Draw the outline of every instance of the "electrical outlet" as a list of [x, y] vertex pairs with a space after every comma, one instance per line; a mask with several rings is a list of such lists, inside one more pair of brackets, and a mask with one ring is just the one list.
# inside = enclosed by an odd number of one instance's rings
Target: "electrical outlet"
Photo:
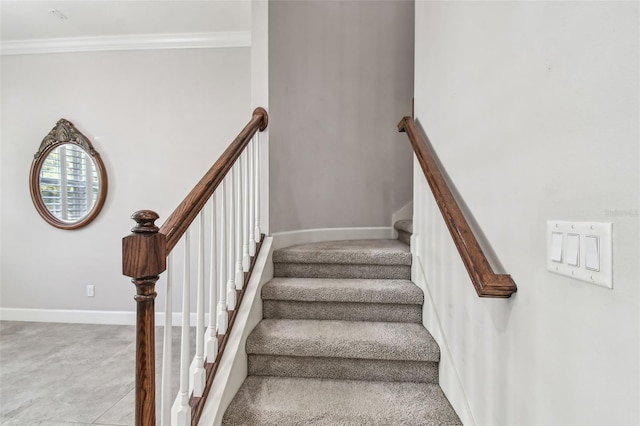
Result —
[[86, 289], [86, 293], [88, 297], [94, 297], [95, 295], [95, 286], [93, 285], [87, 285]]

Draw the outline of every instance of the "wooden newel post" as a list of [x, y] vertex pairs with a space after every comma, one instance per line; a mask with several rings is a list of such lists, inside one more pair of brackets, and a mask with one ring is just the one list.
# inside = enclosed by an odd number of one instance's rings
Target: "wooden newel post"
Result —
[[136, 393], [135, 422], [136, 426], [154, 426], [156, 417], [155, 404], [155, 316], [154, 302], [156, 296], [155, 285], [160, 275], [166, 268], [166, 236], [159, 233], [159, 229], [155, 224], [159, 214], [149, 210], [142, 210], [134, 213], [131, 218], [138, 223], [132, 230], [132, 234], [123, 239], [123, 274], [132, 278], [132, 282], [136, 286], [137, 292], [134, 298], [137, 303], [136, 346]]

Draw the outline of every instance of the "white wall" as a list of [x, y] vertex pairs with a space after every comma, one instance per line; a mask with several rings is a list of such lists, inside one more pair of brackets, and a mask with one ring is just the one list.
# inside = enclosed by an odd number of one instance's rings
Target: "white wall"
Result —
[[[491, 425], [633, 425], [640, 423], [639, 224], [639, 3], [633, 2], [421, 2], [416, 2], [416, 115], [450, 176], [506, 272], [512, 274], [519, 291], [509, 300], [479, 299], [475, 293], [418, 166], [414, 162], [414, 227], [416, 237], [414, 278], [433, 297], [433, 304], [425, 325], [435, 333], [446, 357], [441, 384], [468, 424]], [[610, 290], [546, 272], [545, 228], [547, 219], [613, 222], [614, 290]], [[470, 415], [463, 402], [468, 399]]]
[[[1, 308], [17, 308], [133, 311], [135, 287], [121, 273], [121, 240], [135, 223], [129, 218], [134, 211], [146, 208], [157, 210], [161, 224], [251, 117], [250, 48], [225, 48], [220, 49], [171, 50], [10, 56], [2, 57], [1, 225], [2, 243], [1, 278]], [[62, 116], [69, 120], [91, 140], [105, 162], [109, 179], [109, 191], [103, 211], [90, 226], [74, 231], [62, 231], [49, 226], [40, 218], [31, 202], [28, 185], [29, 167], [41, 140]], [[87, 298], [84, 291], [87, 284], [96, 285], [95, 298]]]

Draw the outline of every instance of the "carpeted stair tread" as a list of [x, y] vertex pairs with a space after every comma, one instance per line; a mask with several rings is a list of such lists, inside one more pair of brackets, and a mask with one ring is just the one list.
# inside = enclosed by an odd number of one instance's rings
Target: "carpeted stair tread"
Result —
[[398, 234], [398, 240], [405, 244], [410, 245], [411, 241], [411, 237], [413, 233], [413, 222], [410, 218], [406, 220], [402, 220], [398, 221], [394, 224], [394, 228]]
[[409, 248], [398, 240], [384, 239], [371, 239], [367, 240], [352, 240], [320, 242], [293, 246], [273, 251], [273, 264], [284, 263], [325, 264], [377, 265], [411, 265], [412, 258]]
[[288, 278], [274, 278], [262, 288], [262, 300], [279, 300], [313, 302], [347, 302], [393, 304], [416, 304], [421, 305], [423, 301], [423, 292], [412, 282], [408, 280], [353, 279]]
[[394, 227], [397, 231], [402, 232], [408, 233], [409, 234], [413, 234], [413, 223], [412, 219], [407, 219], [405, 220], [400, 220], [395, 222]]
[[438, 385], [423, 383], [380, 382], [344, 380], [249, 376], [232, 401], [223, 418], [222, 425], [229, 426], [249, 425], [298, 426], [307, 425], [324, 426], [405, 425], [438, 426], [461, 425], [460, 421]]
[[439, 362], [357, 359], [349, 358], [311, 357], [249, 354], [248, 361], [249, 375], [262, 376], [296, 377], [309, 378], [320, 378], [342, 380], [355, 380], [422, 383], [438, 383], [439, 375]]
[[378, 359], [403, 361], [439, 361], [440, 355], [439, 347], [427, 330], [421, 324], [411, 323], [349, 321], [316, 320], [265, 319], [259, 323], [247, 339], [247, 353], [254, 354], [319, 357], [333, 357], [363, 359]]
[[403, 322], [422, 323], [422, 306], [418, 304], [397, 304], [350, 302], [314, 302], [279, 300], [263, 300], [263, 319], [297, 319], [320, 320], [363, 321], [388, 322]]

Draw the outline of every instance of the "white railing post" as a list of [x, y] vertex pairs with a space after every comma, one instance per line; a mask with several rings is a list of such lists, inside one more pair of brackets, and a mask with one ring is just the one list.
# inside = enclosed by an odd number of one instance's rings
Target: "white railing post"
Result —
[[255, 202], [255, 175], [253, 151], [253, 140], [247, 145], [249, 169], [249, 254], [251, 257], [255, 256], [256, 247], [254, 234], [255, 230], [255, 210], [254, 206]]
[[184, 241], [184, 266], [182, 316], [181, 351], [180, 364], [180, 384], [179, 391], [172, 408], [172, 420], [171, 424], [175, 426], [185, 426], [190, 425], [191, 417], [191, 408], [189, 404], [189, 375], [190, 361], [189, 356], [190, 298], [190, 230], [186, 229]]
[[216, 197], [214, 193], [211, 199], [211, 221], [210, 262], [209, 287], [209, 322], [206, 334], [205, 351], [206, 359], [208, 363], [213, 363], [216, 358], [218, 350], [218, 344], [216, 324], [217, 318], [217, 293], [216, 278], [217, 280], [216, 269], [217, 256], [216, 247]]
[[220, 240], [219, 261], [218, 266], [219, 277], [217, 289], [219, 295], [218, 314], [218, 334], [226, 334], [228, 322], [226, 295], [227, 292], [226, 287], [226, 231], [226, 204], [225, 200], [226, 196], [226, 180], [223, 180], [219, 199], [220, 201], [220, 229], [219, 236]]
[[235, 191], [236, 209], [236, 217], [234, 235], [236, 242], [235, 249], [236, 247], [235, 284], [236, 290], [242, 290], [244, 282], [242, 243], [242, 220], [243, 216], [242, 211], [242, 164], [239, 158], [237, 162], [236, 173]]
[[197, 397], [201, 397], [203, 393], [206, 381], [206, 375], [204, 367], [204, 320], [205, 314], [204, 310], [205, 270], [204, 258], [205, 250], [204, 213], [204, 209], [200, 211], [198, 223], [198, 232], [199, 236], [198, 243], [198, 271], [196, 307], [196, 314], [197, 318], [196, 329], [196, 340], [195, 369], [192, 374], [193, 386], [193, 396]]
[[228, 232], [228, 250], [227, 257], [228, 261], [227, 284], [227, 309], [231, 311], [235, 310], [236, 299], [235, 278], [235, 228], [234, 224], [235, 220], [234, 185], [233, 166], [226, 177], [229, 179], [228, 186], [229, 197], [228, 201], [229, 205], [229, 224], [227, 232]]
[[260, 154], [259, 133], [256, 133], [255, 148], [255, 242], [257, 243], [261, 240], [260, 217]]
[[171, 403], [173, 398], [172, 391], [172, 376], [171, 372], [172, 362], [172, 294], [173, 274], [172, 270], [173, 266], [172, 253], [167, 258], [167, 278], [165, 298], [165, 310], [163, 351], [162, 364], [160, 414], [160, 422], [161, 426], [171, 426]]
[[244, 272], [248, 272], [250, 267], [249, 244], [249, 171], [250, 165], [248, 161], [248, 153], [246, 149], [241, 158], [243, 165], [243, 228], [243, 236], [242, 240], [243, 244], [243, 251], [242, 266]]

